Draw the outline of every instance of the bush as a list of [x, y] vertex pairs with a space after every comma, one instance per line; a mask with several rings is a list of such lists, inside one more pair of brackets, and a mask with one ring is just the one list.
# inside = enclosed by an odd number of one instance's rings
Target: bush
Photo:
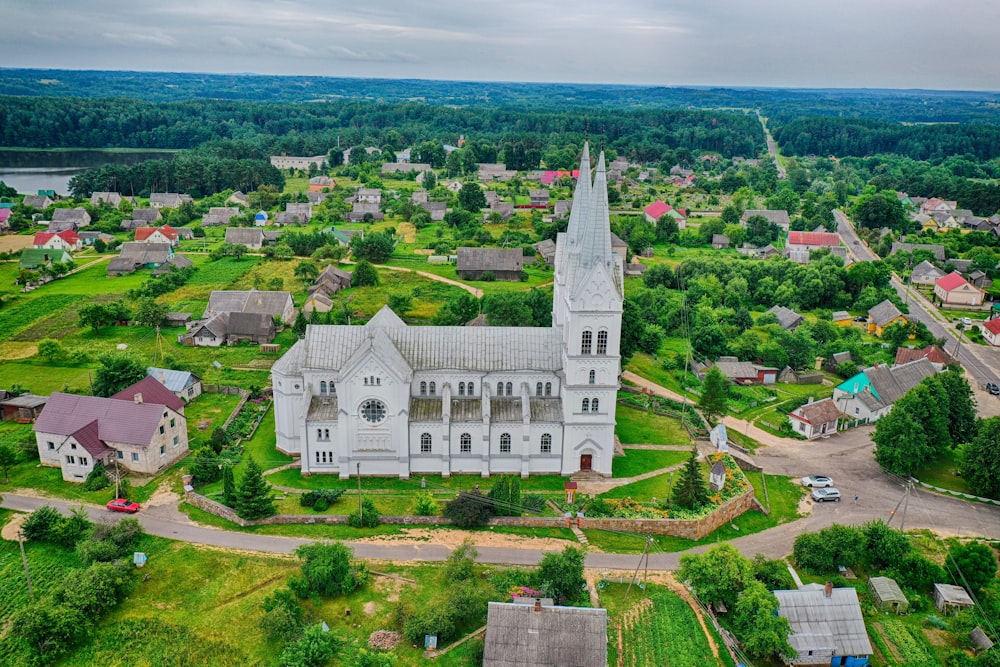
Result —
[[86, 637], [90, 626], [87, 617], [77, 610], [67, 606], [57, 606], [48, 601], [43, 601], [23, 607], [12, 615], [9, 628], [10, 636], [21, 645], [31, 664], [38, 665], [50, 664], [69, 652]]
[[455, 634], [455, 624], [452, 616], [453, 610], [445, 605], [428, 605], [419, 608], [410, 615], [403, 626], [403, 636], [412, 643], [422, 644], [425, 635], [437, 635], [440, 643], [449, 641]]
[[313, 510], [317, 512], [323, 512], [330, 508], [330, 504], [325, 498], [321, 497], [317, 498], [313, 505]]
[[25, 538], [29, 540], [48, 541], [54, 541], [55, 537], [55, 530], [59, 524], [63, 521], [63, 518], [55, 508], [51, 506], [45, 505], [31, 513], [22, 525], [21, 530]]
[[296, 600], [293, 593], [289, 588], [277, 590], [274, 595], [266, 597], [262, 604], [265, 613], [261, 621], [261, 626], [270, 639], [276, 641], [288, 642], [294, 639], [302, 631], [303, 621], [303, 610]]
[[522, 496], [522, 506], [528, 511], [534, 513], [538, 513], [542, 511], [545, 506], [546, 501], [544, 497], [534, 494]]
[[457, 526], [466, 528], [483, 526], [487, 524], [493, 513], [492, 503], [477, 490], [460, 492], [455, 499], [447, 503], [442, 514]]
[[280, 664], [286, 667], [318, 667], [327, 663], [336, 653], [342, 644], [342, 640], [330, 632], [324, 630], [320, 623], [307, 628], [303, 636], [294, 642], [286, 645], [280, 656]]
[[104, 489], [110, 486], [110, 481], [107, 476], [106, 469], [103, 462], [97, 462], [92, 470], [89, 474], [84, 484], [85, 491], [96, 491]]
[[380, 515], [373, 501], [365, 497], [362, 502], [362, 507], [360, 512], [354, 512], [349, 515], [348, 520], [349, 525], [356, 528], [370, 528], [379, 525], [380, 521]]
[[424, 492], [419, 495], [414, 511], [415, 515], [420, 516], [432, 516], [436, 515], [439, 509], [438, 504], [436, 500], [431, 492]]
[[83, 569], [71, 570], [64, 578], [55, 594], [56, 602], [72, 608], [91, 618], [101, 615], [115, 606], [124, 599], [132, 589], [134, 581], [128, 566], [123, 563], [113, 563], [100, 562]]
[[[329, 597], [353, 592], [367, 580], [368, 573], [364, 564], [353, 561], [353, 553], [350, 548], [339, 542], [331, 543], [314, 543], [301, 546], [294, 552], [303, 560], [302, 573], [310, 592]], [[297, 595], [301, 592], [296, 590]]]
[[101, 523], [95, 525], [90, 535], [90, 539], [81, 541], [76, 545], [77, 554], [83, 562], [89, 564], [95, 562], [109, 562], [125, 556], [134, 551], [138, 546], [139, 541], [144, 532], [138, 520], [134, 518], [125, 518], [113, 524]]
[[[321, 499], [326, 502], [326, 509], [338, 500], [344, 493], [345, 489], [320, 489], [322, 490], [311, 491], [306, 493], [301, 496], [299, 501], [301, 506], [306, 507], [314, 507], [317, 501]], [[318, 508], [317, 511], [323, 511]]]

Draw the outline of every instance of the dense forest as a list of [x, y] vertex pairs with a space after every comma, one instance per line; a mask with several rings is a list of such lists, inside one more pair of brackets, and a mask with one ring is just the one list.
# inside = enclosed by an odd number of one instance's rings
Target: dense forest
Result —
[[192, 148], [210, 141], [224, 139], [241, 141], [244, 150], [251, 146], [254, 153], [229, 156], [243, 158], [272, 154], [323, 155], [336, 146], [373, 145], [398, 149], [434, 138], [453, 144], [462, 135], [499, 144], [512, 137], [537, 150], [568, 143], [580, 143], [587, 134], [599, 136], [620, 154], [645, 162], [660, 161], [665, 150], [714, 151], [727, 155], [756, 156], [764, 147], [763, 131], [754, 115], [671, 109], [612, 111], [588, 109], [554, 110], [501, 107], [454, 108], [414, 103], [391, 104], [350, 101], [307, 104], [290, 104], [211, 100], [154, 103], [131, 99], [108, 99], [0, 97], [0, 146], [35, 148], [64, 147]]
[[365, 79], [306, 76], [268, 76], [249, 74], [202, 74], [149, 72], [0, 69], [0, 95], [97, 98], [121, 97], [154, 101], [179, 101], [195, 99], [216, 99], [276, 102], [306, 102], [340, 100], [363, 100], [377, 102], [418, 102], [440, 106], [505, 106], [557, 108], [681, 108], [758, 110], [775, 121], [785, 123], [800, 117], [822, 115], [910, 122], [977, 122], [1000, 123], [1000, 95], [995, 92], [855, 89], [770, 89], [646, 86], [600, 84], [489, 82], [422, 80]]

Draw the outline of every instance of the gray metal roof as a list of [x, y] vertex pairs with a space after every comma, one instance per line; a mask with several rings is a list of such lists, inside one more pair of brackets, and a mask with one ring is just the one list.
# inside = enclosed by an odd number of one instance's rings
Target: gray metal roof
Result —
[[218, 290], [212, 292], [204, 316], [205, 318], [214, 313], [228, 312], [261, 313], [271, 316], [282, 316], [291, 301], [290, 292], [278, 291], [246, 290]]
[[974, 602], [967, 592], [963, 587], [950, 584], [936, 583], [934, 586], [936, 598], [941, 599], [948, 603], [963, 606], [973, 606]]
[[890, 367], [886, 366], [878, 366], [865, 369], [865, 373], [878, 396], [885, 404], [892, 404], [916, 386], [925, 378], [935, 374], [936, 370], [933, 364], [925, 357], [911, 362]]
[[915, 250], [930, 250], [938, 261], [945, 261], [945, 250], [943, 245], [937, 244], [914, 244], [902, 242], [893, 242], [891, 246], [890, 255], [903, 251], [912, 253]]
[[490, 399], [491, 422], [508, 423], [520, 423], [523, 418], [521, 398], [497, 398], [495, 397]]
[[28, 393], [15, 397], [10, 398], [0, 401], [0, 405], [8, 407], [24, 408], [33, 409], [45, 405], [49, 398]]
[[337, 397], [330, 395], [312, 396], [307, 416], [308, 421], [337, 421], [339, 414], [339, 406]]
[[563, 419], [562, 406], [562, 401], [557, 398], [531, 398], [529, 402], [530, 416], [532, 422], [552, 422], [561, 423]]
[[489, 602], [483, 663], [483, 667], [607, 667], [607, 609], [582, 608], [542, 605], [539, 612], [533, 605]]
[[492, 248], [477, 248], [459, 247], [457, 253], [457, 270], [462, 271], [466, 270], [521, 271], [523, 266], [523, 251], [519, 248], [512, 249]]
[[896, 601], [907, 602], [907, 599], [894, 579], [887, 577], [869, 577], [869, 585], [880, 602]]
[[795, 590], [781, 590], [773, 591], [780, 604], [778, 615], [788, 619], [791, 629], [789, 640], [793, 647], [799, 650], [829, 649], [829, 640], [833, 641], [835, 656], [866, 656], [873, 652], [868, 637], [855, 588], [834, 588], [828, 598], [823, 589], [810, 588]]
[[774, 314], [778, 320], [779, 324], [786, 329], [791, 329], [796, 327], [804, 321], [803, 316], [783, 306], [775, 305], [767, 311], [767, 313]]
[[225, 238], [225, 242], [228, 243], [250, 246], [258, 246], [262, 245], [264, 237], [263, 231], [259, 228], [242, 228], [230, 227], [226, 229]]
[[191, 372], [153, 367], [147, 367], [146, 371], [148, 376], [157, 380], [172, 392], [179, 392], [200, 381], [200, 378]]
[[425, 398], [411, 397], [410, 404], [409, 418], [410, 422], [428, 422], [441, 423], [443, 416], [442, 397]]

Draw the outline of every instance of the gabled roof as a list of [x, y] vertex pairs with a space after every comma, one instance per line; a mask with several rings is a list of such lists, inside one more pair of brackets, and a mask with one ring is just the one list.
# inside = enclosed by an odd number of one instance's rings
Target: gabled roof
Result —
[[983, 322], [982, 326], [995, 335], [1000, 335], [1000, 319], [995, 318]]
[[740, 218], [745, 221], [754, 216], [761, 216], [766, 218], [770, 222], [787, 229], [790, 224], [790, 219], [786, 210], [746, 210]]
[[835, 322], [846, 320], [850, 320], [851, 318], [850, 314], [846, 311], [836, 311], [832, 313], [831, 319]]
[[519, 248], [512, 249], [494, 248], [477, 248], [459, 247], [457, 253], [457, 271], [469, 270], [478, 271], [501, 271], [520, 272], [523, 267], [523, 251]]
[[901, 251], [912, 252], [915, 250], [930, 250], [934, 255], [936, 260], [941, 261], [945, 261], [945, 250], [943, 245], [937, 244], [916, 244], [900, 242], [893, 242], [891, 247], [890, 256]]
[[[145, 447], [149, 445], [168, 406], [147, 401], [144, 396], [141, 404], [128, 400], [75, 395], [55, 392], [50, 397], [32, 429], [37, 432], [71, 436], [92, 422], [97, 421], [99, 439], [105, 442], [131, 444]], [[171, 393], [174, 401], [180, 401]]]
[[245, 336], [262, 337], [273, 336], [275, 332], [275, 324], [272, 316], [266, 313], [252, 312], [230, 312], [225, 333], [229, 336]]
[[200, 378], [191, 372], [153, 367], [148, 367], [146, 370], [148, 377], [154, 378], [166, 387], [170, 392], [181, 392], [189, 386], [198, 382]]
[[804, 321], [803, 316], [783, 306], [776, 305], [769, 309], [766, 313], [774, 314], [778, 320], [779, 324], [785, 329], [793, 329]]
[[644, 208], [644, 212], [651, 217], [655, 219], [658, 219], [672, 210], [672, 207], [664, 202], [658, 200], [648, 205]]
[[[924, 348], [920, 349], [901, 347], [897, 350], [895, 361], [896, 366], [920, 359], [928, 359], [931, 363], [938, 364], [946, 364], [952, 362], [952, 357], [937, 345], [930, 345]], [[997, 321], [998, 327], [998, 331], [1000, 331], [1000, 321]]]
[[263, 244], [263, 231], [259, 228], [254, 227], [252, 228], [230, 227], [226, 229], [225, 238], [226, 243], [242, 245], [250, 245], [259, 246]]
[[919, 275], [923, 276], [930, 275], [935, 275], [939, 277], [944, 275], [944, 273], [930, 262], [926, 260], [924, 260], [914, 267], [911, 272], [911, 275]]
[[971, 284], [957, 271], [953, 271], [953, 272], [936, 280], [935, 282], [935, 286], [949, 292]]
[[779, 602], [778, 616], [787, 618], [791, 629], [789, 643], [799, 652], [833, 648], [834, 656], [868, 656], [873, 652], [867, 633], [856, 590], [852, 588], [834, 588], [828, 598], [822, 588], [804, 588], [796, 590], [778, 590], [773, 592]]
[[528, 604], [489, 602], [483, 661], [483, 667], [549, 667], [554, 666], [607, 667], [607, 610], [602, 608], [563, 607], [540, 603], [540, 607], [535, 607], [529, 600]]
[[264, 313], [270, 316], [283, 315], [291, 300], [290, 292], [280, 291], [242, 290], [216, 290], [211, 293], [209, 302], [205, 312], [204, 317], [223, 312], [243, 312]]
[[829, 246], [831, 247], [840, 245], [840, 238], [838, 234], [826, 232], [818, 232], [790, 231], [788, 235], [788, 245], [814, 245]]
[[166, 238], [172, 241], [179, 238], [178, 232], [168, 225], [164, 225], [158, 228], [146, 227], [140, 227], [135, 230], [135, 241], [144, 241], [155, 233], [158, 232]]
[[886, 404], [892, 404], [916, 386], [925, 378], [935, 375], [936, 370], [932, 363], [926, 358], [921, 358], [907, 363], [890, 367], [882, 365], [865, 369], [864, 372], [871, 384], [872, 391]]
[[894, 319], [903, 315], [899, 309], [890, 301], [886, 299], [869, 310], [869, 319], [877, 326], [883, 326], [889, 323]]
[[806, 404], [789, 413], [789, 417], [795, 417], [810, 424], [817, 425], [837, 421], [840, 415], [840, 411], [832, 398], [828, 398], [821, 400]]
[[176, 411], [181, 410], [184, 406], [184, 402], [156, 379], [147, 375], [145, 378], [112, 396], [111, 399], [134, 401], [136, 395], [140, 395], [143, 403], [152, 403], [166, 406]]

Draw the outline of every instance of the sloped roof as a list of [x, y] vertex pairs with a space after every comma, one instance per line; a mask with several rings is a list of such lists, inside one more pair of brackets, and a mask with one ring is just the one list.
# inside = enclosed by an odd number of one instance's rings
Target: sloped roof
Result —
[[200, 381], [200, 378], [191, 372], [153, 367], [146, 368], [147, 376], [157, 379], [171, 392], [178, 392], [182, 391], [192, 384]]
[[914, 267], [911, 272], [911, 275], [922, 275], [935, 274], [939, 277], [944, 275], [944, 273], [930, 262], [926, 260], [924, 260]]
[[900, 242], [893, 242], [889, 254], [892, 255], [901, 251], [912, 252], [915, 250], [930, 250], [938, 261], [945, 261], [945, 250], [943, 245], [937, 244], [915, 244]]
[[272, 317], [269, 313], [253, 312], [230, 312], [226, 334], [230, 336], [249, 336], [260, 337], [273, 336], [275, 332], [275, 325]]
[[954, 604], [964, 606], [973, 606], [974, 602], [967, 592], [965, 588], [956, 585], [940, 583], [934, 583], [935, 595], [950, 604]]
[[867, 634], [856, 590], [852, 588], [834, 588], [828, 598], [823, 589], [805, 588], [797, 590], [778, 590], [773, 592], [779, 602], [778, 616], [788, 618], [791, 630], [789, 643], [800, 652], [811, 648], [828, 649], [832, 640], [835, 656], [867, 656], [873, 652]]
[[64, 262], [71, 259], [70, 254], [63, 249], [26, 248], [21, 251], [19, 266], [22, 268], [33, 268], [44, 264], [47, 262]]
[[672, 210], [672, 207], [664, 202], [657, 200], [645, 207], [644, 212], [651, 217], [655, 219], [658, 219]]
[[779, 324], [786, 329], [791, 329], [801, 324], [804, 319], [801, 315], [788, 308], [777, 305], [769, 309], [766, 313], [774, 314], [778, 320]]
[[886, 299], [869, 310], [869, 317], [872, 322], [878, 326], [886, 325], [894, 319], [903, 315], [901, 311], [890, 301]]
[[786, 228], [790, 225], [790, 219], [786, 210], [746, 210], [740, 218], [745, 221], [754, 216], [761, 216], [766, 218], [770, 222]]
[[935, 282], [935, 287], [940, 287], [944, 290], [949, 292], [970, 284], [957, 270], [949, 274], [937, 279]]
[[877, 366], [865, 369], [865, 373], [878, 397], [886, 404], [894, 403], [911, 389], [915, 387], [925, 378], [935, 374], [936, 370], [931, 362], [927, 358], [923, 358], [903, 364], [891, 367], [885, 366]]
[[836, 311], [832, 313], [831, 318], [834, 322], [851, 319], [850, 314], [846, 311]]
[[[98, 424], [99, 436], [102, 441], [148, 446], [162, 418], [165, 405], [144, 401], [140, 405], [131, 400], [73, 395], [56, 392], [49, 397], [48, 402], [32, 428], [37, 432], [70, 436], [88, 424], [96, 420]], [[174, 400], [180, 400], [171, 394]]]
[[816, 425], [837, 421], [840, 415], [840, 411], [832, 398], [828, 398], [801, 406], [789, 414], [789, 416], [794, 416], [805, 422]]
[[134, 208], [131, 213], [131, 219], [147, 222], [151, 222], [162, 219], [162, 215], [159, 210], [152, 208]]
[[74, 222], [85, 221], [89, 219], [89, 215], [85, 209], [81, 207], [69, 209], [64, 208], [54, 209], [51, 221], [70, 221]]
[[512, 249], [494, 248], [477, 248], [459, 247], [457, 253], [457, 271], [464, 271], [469, 270], [478, 271], [482, 270], [520, 272], [523, 266], [523, 251], [519, 248]]
[[603, 609], [553, 606], [542, 604], [539, 611], [528, 600], [529, 604], [489, 602], [483, 661], [483, 667], [545, 667], [562, 666], [585, 667], [607, 667], [607, 610]]
[[216, 290], [211, 293], [204, 317], [208, 317], [211, 313], [232, 312], [263, 313], [269, 316], [282, 316], [291, 299], [290, 293], [283, 291], [239, 290]]
[[891, 578], [878, 576], [869, 578], [869, 584], [880, 602], [895, 601], [904, 602], [908, 602], [906, 597], [895, 580]]
[[1000, 318], [995, 318], [983, 322], [982, 326], [995, 335], [1000, 334]]
[[728, 379], [753, 378], [757, 377], [757, 368], [752, 362], [738, 361], [718, 361], [714, 364]]
[[826, 232], [818, 232], [790, 231], [788, 237], [788, 245], [809, 245], [838, 246], [840, 243], [840, 238], [838, 234]]
[[176, 411], [180, 411], [185, 405], [183, 401], [156, 379], [147, 375], [145, 378], [112, 396], [113, 399], [134, 401], [136, 395], [141, 395], [142, 401], [166, 406]]
[[139, 265], [149, 264], [153, 263], [160, 264], [166, 261], [172, 255], [173, 251], [172, 246], [168, 243], [126, 242], [121, 245], [119, 258], [124, 259], [128, 259]]
[[264, 237], [263, 232], [260, 228], [250, 228], [230, 227], [226, 229], [225, 238], [225, 242], [240, 245], [253, 245], [258, 246], [262, 245]]
[[89, 454], [96, 459], [100, 458], [110, 451], [111, 451], [100, 438], [99, 431], [99, 423], [95, 418], [71, 434]]
[[[937, 345], [930, 345], [921, 349], [901, 347], [897, 350], [895, 361], [896, 365], [904, 364], [918, 359], [925, 358], [936, 364], [946, 364], [952, 362], [952, 357]], [[1000, 326], [1000, 320], [996, 323]], [[997, 332], [1000, 332], [999, 327]]]

